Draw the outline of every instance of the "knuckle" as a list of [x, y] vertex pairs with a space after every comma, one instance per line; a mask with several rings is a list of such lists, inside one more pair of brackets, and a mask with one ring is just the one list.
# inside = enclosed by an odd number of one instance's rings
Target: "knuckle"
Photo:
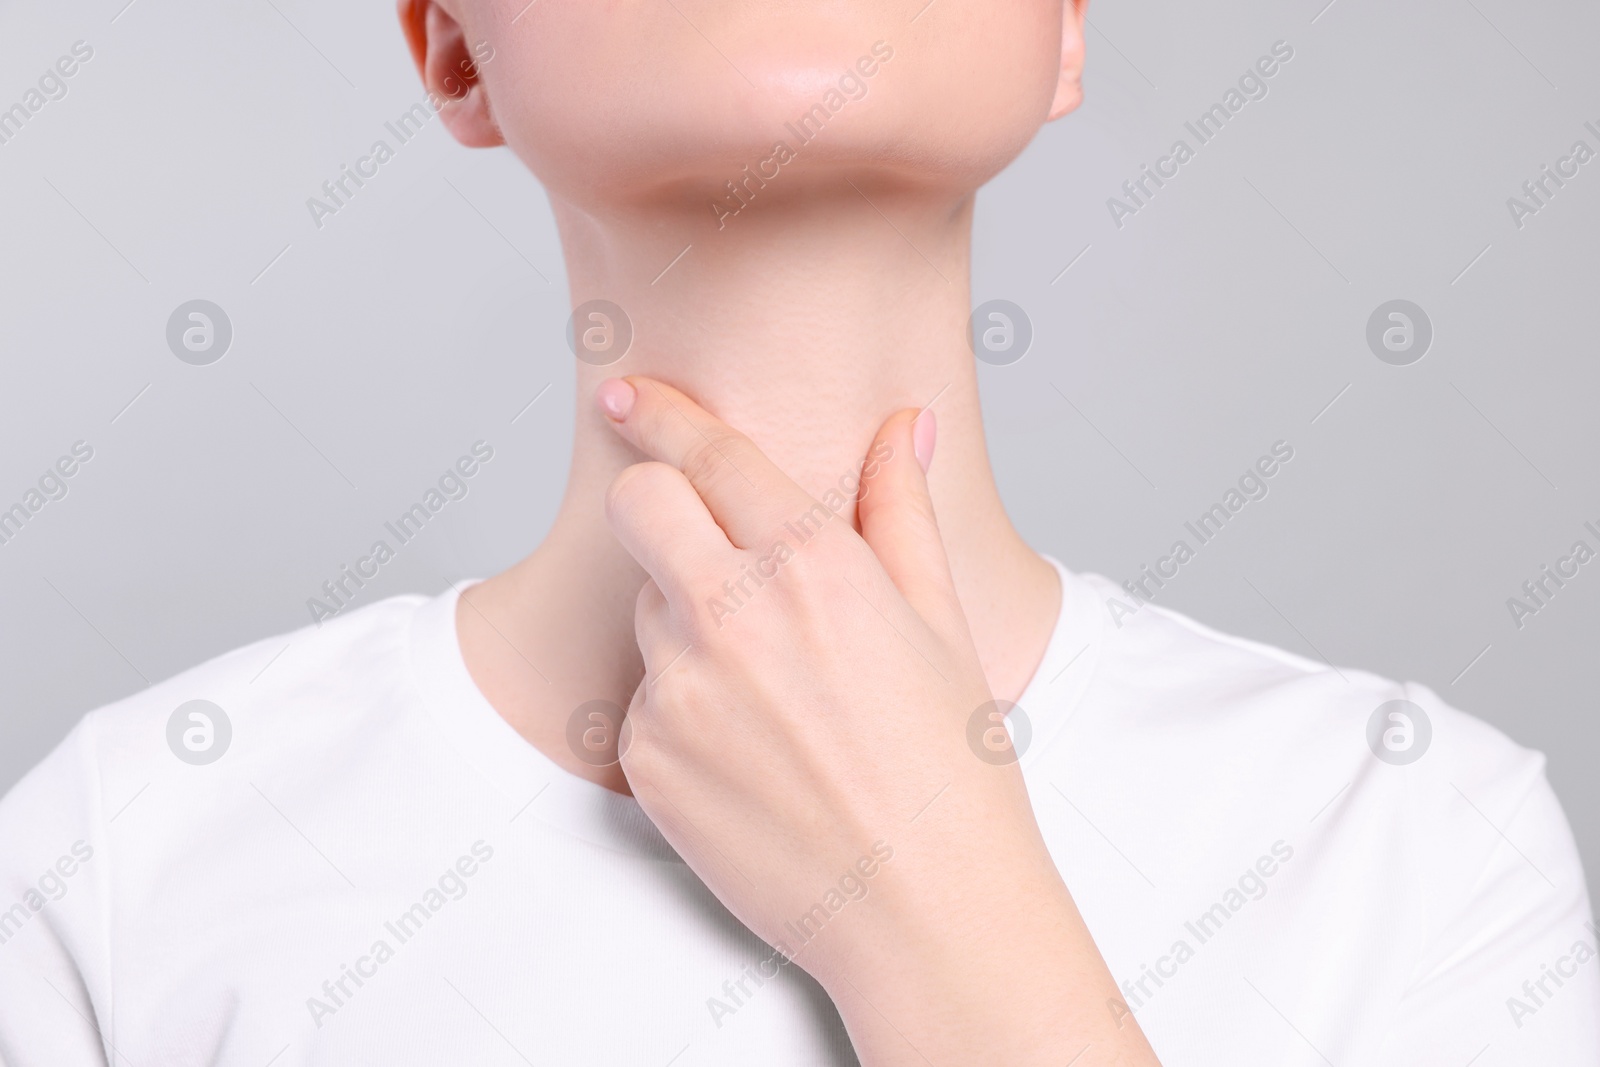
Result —
[[617, 474], [608, 487], [605, 498], [605, 512], [609, 521], [614, 522], [620, 517], [640, 506], [655, 493], [660, 482], [663, 464], [648, 462], [630, 465]]
[[732, 430], [714, 430], [709, 432], [686, 453], [683, 463], [683, 472], [695, 486], [700, 486], [728, 476], [738, 462], [738, 457], [747, 442], [743, 436]]
[[636, 598], [634, 618], [636, 635], [642, 644], [646, 639], [659, 637], [668, 629], [670, 605], [668, 599], [655, 581], [651, 579], [645, 582]]
[[645, 716], [638, 711], [633, 711], [625, 718], [619, 734], [617, 754], [619, 762], [630, 783], [638, 784], [648, 778], [652, 745], [647, 738], [648, 728], [645, 723]]
[[632, 465], [619, 472], [607, 488], [604, 504], [607, 518], [614, 523], [619, 516], [628, 510], [630, 502], [637, 491], [638, 465]]
[[662, 601], [663, 597], [658, 585], [652, 578], [645, 581], [641, 587], [636, 599], [636, 618], [645, 618]]

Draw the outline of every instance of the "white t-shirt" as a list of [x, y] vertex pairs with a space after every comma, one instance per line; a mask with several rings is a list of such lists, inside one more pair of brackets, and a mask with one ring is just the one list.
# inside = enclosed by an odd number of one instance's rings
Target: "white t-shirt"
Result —
[[[633, 801], [563, 772], [513, 731], [474, 688], [455, 639], [455, 595], [397, 598], [231, 653], [92, 714], [0, 804], [0, 1062], [13, 1067], [360, 1064], [820, 1065], [855, 1062], [837, 1015], [818, 986], [736, 922], [669, 848]], [[1038, 673], [1020, 700], [1032, 731], [1022, 760], [1036, 815], [1057, 863], [1125, 996], [1166, 1067], [1586, 1065], [1600, 1064], [1600, 968], [1581, 867], [1540, 758], [1431, 694], [1218, 634], [1153, 605], [1114, 622], [1105, 602], [1123, 594], [1106, 579], [1063, 573], [1064, 609]], [[193, 700], [212, 701], [227, 718], [190, 719]]]

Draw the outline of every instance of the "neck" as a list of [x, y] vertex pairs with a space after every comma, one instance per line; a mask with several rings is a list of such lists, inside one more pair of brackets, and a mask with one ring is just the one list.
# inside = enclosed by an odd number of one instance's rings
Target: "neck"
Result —
[[1014, 700], [1033, 672], [1058, 610], [1059, 593], [1050, 568], [1021, 541], [1006, 517], [994, 484], [984, 441], [974, 359], [968, 344], [971, 197], [945, 198], [842, 181], [837, 195], [809, 195], [804, 203], [756, 199], [717, 228], [714, 211], [632, 209], [602, 217], [557, 203], [574, 305], [605, 298], [624, 309], [635, 334], [625, 358], [605, 368], [578, 362], [575, 443], [567, 491], [548, 537], [525, 561], [472, 591], [457, 618], [469, 669], [489, 700], [518, 731], [571, 771], [625, 791], [618, 768], [595, 769], [571, 758], [564, 739], [567, 716], [581, 703], [602, 698], [626, 708], [644, 671], [633, 637], [634, 600], [646, 576], [611, 536], [602, 513], [606, 487], [622, 468], [640, 459], [603, 423], [590, 398], [604, 377], [632, 373], [669, 381], [745, 434], [815, 498], [856, 477], [878, 426], [896, 410], [933, 406], [940, 431], [929, 484], [959, 593], [995, 696]]

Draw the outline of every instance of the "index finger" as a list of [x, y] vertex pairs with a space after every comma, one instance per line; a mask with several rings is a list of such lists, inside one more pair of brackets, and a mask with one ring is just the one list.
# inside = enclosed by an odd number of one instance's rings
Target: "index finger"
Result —
[[761, 548], [784, 523], [805, 514], [816, 502], [746, 436], [729, 426], [674, 387], [643, 376], [603, 381], [595, 397], [611, 425], [628, 441], [649, 456], [678, 468], [689, 480], [732, 543], [739, 548]]

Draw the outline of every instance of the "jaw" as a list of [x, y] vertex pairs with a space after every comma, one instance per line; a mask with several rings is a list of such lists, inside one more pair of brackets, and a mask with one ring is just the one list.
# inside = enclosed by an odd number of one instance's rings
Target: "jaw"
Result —
[[679, 0], [678, 4], [582, 3], [536, 5], [511, 33], [494, 34], [497, 61], [483, 71], [497, 121], [508, 143], [555, 197], [596, 214], [614, 206], [691, 206], [711, 219], [709, 204], [717, 197], [744, 195], [729, 183], [774, 199], [815, 195], [846, 176], [875, 175], [880, 185], [944, 189], [958, 198], [972, 192], [1016, 157], [1049, 115], [1060, 71], [1061, 11], [1059, 0], [1018, 0], [1002, 5], [951, 4], [930, 9], [914, 24], [901, 3], [757, 4]]

